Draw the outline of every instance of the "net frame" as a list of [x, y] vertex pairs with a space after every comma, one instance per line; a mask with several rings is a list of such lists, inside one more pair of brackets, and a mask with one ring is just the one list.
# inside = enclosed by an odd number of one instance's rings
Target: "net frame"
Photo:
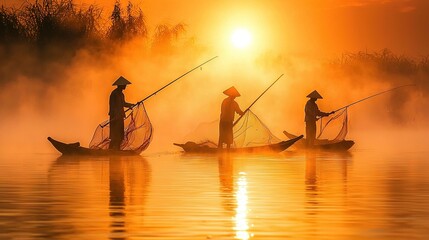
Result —
[[338, 142], [341, 141], [345, 140], [346, 137], [348, 133], [348, 107], [346, 107], [341, 111], [340, 111], [335, 115], [333, 117], [329, 118], [325, 124], [323, 124], [323, 118], [320, 119], [320, 130], [319, 134], [316, 139], [320, 139], [320, 138], [323, 134], [330, 123], [339, 118], [343, 116], [341, 129], [340, 130], [336, 136], [332, 141]]
[[234, 138], [233, 147], [250, 147], [266, 145], [281, 142], [281, 140], [275, 136], [265, 124], [261, 120], [258, 116], [249, 109], [233, 128]]
[[[120, 146], [120, 150], [131, 150], [139, 153], [147, 149], [152, 139], [153, 135], [153, 128], [144, 105], [143, 103], [139, 103], [137, 106], [132, 109], [128, 113], [124, 119], [124, 138]], [[89, 149], [101, 149], [105, 150], [109, 148], [110, 140], [109, 136], [110, 130], [110, 122], [111, 121], [107, 120], [102, 123], [98, 125], [94, 133], [89, 145]]]

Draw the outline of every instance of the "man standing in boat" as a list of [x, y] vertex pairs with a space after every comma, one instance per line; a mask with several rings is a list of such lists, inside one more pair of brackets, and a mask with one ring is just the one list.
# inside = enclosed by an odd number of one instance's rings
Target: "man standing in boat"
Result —
[[221, 111], [219, 127], [219, 137], [218, 148], [223, 148], [223, 144], [225, 143], [228, 150], [233, 142], [233, 125], [235, 112], [243, 116], [244, 112], [240, 108], [238, 104], [235, 100], [235, 98], [241, 96], [239, 92], [237, 91], [235, 87], [231, 87], [223, 92], [223, 93], [227, 95], [227, 98], [223, 100], [221, 107]]
[[329, 116], [329, 115], [335, 113], [333, 112], [327, 113], [320, 111], [316, 103], [317, 99], [323, 99], [323, 97], [315, 90], [308, 95], [307, 94], [307, 98], [310, 98], [307, 102], [305, 106], [305, 113], [306, 133], [307, 145], [309, 146], [313, 146], [316, 136], [316, 121], [321, 117]]
[[128, 80], [121, 76], [111, 86], [117, 86], [117, 88], [113, 90], [110, 95], [109, 102], [110, 129], [110, 140], [109, 149], [119, 150], [124, 137], [124, 123], [125, 113], [124, 108], [126, 107], [130, 108], [135, 104], [127, 103], [124, 96], [123, 91], [128, 84], [132, 84]]

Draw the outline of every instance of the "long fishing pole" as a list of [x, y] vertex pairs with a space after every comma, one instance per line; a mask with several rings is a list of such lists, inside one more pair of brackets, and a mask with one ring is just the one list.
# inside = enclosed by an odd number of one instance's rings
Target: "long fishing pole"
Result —
[[[193, 71], [196, 69], [197, 69], [209, 62], [218, 57], [219, 56], [216, 56], [212, 58], [199, 65], [185, 73], [180, 76], [174, 80], [164, 86], [153, 93], [146, 97], [142, 100], [133, 105], [132, 108], [138, 105], [151, 97], [155, 95], [162, 90], [175, 82]], [[127, 112], [129, 110], [128, 108]]]
[[[190, 73], [196, 69], [200, 68], [202, 66], [218, 57], [219, 56], [216, 56], [212, 58], [195, 67], [187, 72], [183, 74], [177, 78], [165, 85], [156, 91], [146, 97], [129, 108], [125, 111], [125, 113], [129, 111], [151, 97], [155, 95], [167, 87], [180, 79]], [[104, 124], [100, 124], [101, 127], [104, 127], [110, 123], [110, 121], [108, 121]]]
[[243, 110], [243, 115], [240, 116], [233, 124], [234, 127], [238, 122], [244, 115], [244, 113], [245, 113], [261, 98], [275, 83], [285, 74], [281, 74], [271, 85], [260, 94], [252, 104], [250, 104], [250, 105], [244, 112]]
[[367, 97], [362, 99], [349, 104], [334, 111], [332, 112], [336, 112], [340, 110], [341, 110], [358, 103], [374, 97], [391, 91], [397, 90], [397, 89], [409, 86], [415, 86], [415, 84], [409, 84], [400, 86], [384, 91]]

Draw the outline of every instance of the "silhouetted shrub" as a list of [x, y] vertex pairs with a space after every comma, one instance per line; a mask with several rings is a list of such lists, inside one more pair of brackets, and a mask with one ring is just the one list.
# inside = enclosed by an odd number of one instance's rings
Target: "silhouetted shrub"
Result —
[[106, 28], [101, 28], [100, 23], [102, 22], [101, 15], [102, 10], [94, 5], [90, 5], [85, 8], [76, 6], [72, 0], [36, 0], [34, 3], [26, 2], [22, 8], [18, 10], [2, 7], [0, 9], [0, 41], [3, 43], [15, 43], [18, 41], [24, 41], [35, 44], [39, 48], [50, 48], [55, 47], [72, 51], [82, 47], [87, 47], [96, 44], [107, 43], [106, 39], [117, 41], [129, 40], [135, 37], [148, 37], [148, 31], [142, 10], [133, 6], [129, 1], [124, 15], [119, 0], [115, 3], [110, 19], [112, 24]]
[[156, 51], [167, 53], [174, 49], [173, 48], [172, 43], [176, 41], [181, 34], [185, 32], [186, 26], [185, 24], [181, 23], [180, 23], [173, 26], [165, 25], [166, 24], [160, 25], [158, 25], [155, 29], [152, 46], [155, 51]]
[[3, 5], [0, 9], [0, 43], [4, 44], [8, 44], [13, 43], [25, 41], [27, 39], [25, 27], [24, 27], [19, 19], [18, 14], [17, 12], [11, 9], [6, 9]]
[[412, 58], [401, 55], [396, 55], [389, 50], [385, 49], [379, 52], [374, 52], [370, 53], [361, 51], [356, 53], [351, 53], [343, 54], [341, 58], [336, 59], [332, 61], [330, 65], [336, 68], [348, 71], [355, 73], [362, 73], [365, 69], [372, 68], [382, 73], [394, 74], [401, 75], [407, 75], [414, 74], [427, 66], [427, 57], [422, 59], [418, 62]]
[[86, 43], [90, 40], [99, 37], [99, 28], [97, 24], [101, 14], [101, 10], [92, 5], [86, 9], [78, 8], [74, 5], [73, 0], [42, 0], [42, 2], [38, 1], [32, 4], [30, 3], [23, 8], [22, 15], [22, 20], [29, 38], [40, 46], [53, 45], [79, 46]]
[[131, 39], [135, 37], [147, 37], [148, 33], [148, 29], [147, 29], [143, 13], [141, 9], [135, 10], [131, 2], [128, 2], [127, 9], [126, 17], [122, 16], [122, 11], [119, 0], [117, 0], [115, 3], [110, 19], [111, 19], [111, 25], [107, 33], [109, 38], [113, 40], [117, 40], [122, 41]]

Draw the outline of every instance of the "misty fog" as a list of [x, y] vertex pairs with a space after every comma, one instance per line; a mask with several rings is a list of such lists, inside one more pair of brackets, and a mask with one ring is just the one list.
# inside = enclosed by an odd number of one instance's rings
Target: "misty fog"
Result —
[[[187, 32], [187, 23], [173, 23], [165, 25], [147, 26], [147, 34], [136, 34], [120, 41], [108, 40], [97, 35], [82, 39], [82, 44], [70, 47], [66, 42], [56, 45], [56, 41], [46, 41], [43, 46], [37, 41], [12, 41], [4, 37], [8, 33], [2, 32], [0, 79], [0, 110], [1, 122], [0, 153], [26, 152], [55, 152], [46, 139], [50, 136], [65, 142], [80, 141], [82, 146], [87, 146], [97, 125], [108, 118], [108, 97], [113, 88], [112, 83], [121, 75], [133, 82], [124, 92], [127, 102], [135, 103], [199, 64], [215, 56], [220, 56], [149, 99], [144, 103], [154, 128], [154, 138], [148, 152], [172, 151], [177, 150], [171, 143], [181, 141], [201, 123], [215, 121], [219, 116], [223, 90], [235, 86], [241, 94], [237, 101], [242, 109], [246, 109], [253, 100], [281, 74], [286, 75], [252, 107], [252, 111], [266, 124], [277, 137], [284, 139], [283, 129], [298, 134], [304, 134], [304, 107], [307, 94], [316, 89], [325, 98], [317, 102], [321, 111], [331, 111], [368, 96], [388, 89], [407, 84], [415, 85], [384, 94], [355, 105], [349, 108], [349, 139], [356, 140], [358, 146], [377, 148], [376, 143], [381, 147], [409, 144], [417, 148], [425, 147], [419, 140], [427, 136], [429, 76], [429, 57], [414, 58], [383, 49], [373, 52], [364, 51], [338, 54], [324, 58], [289, 54], [283, 52], [261, 51], [254, 54], [233, 53], [228, 48], [223, 51], [202, 42], [198, 37]], [[406, 141], [412, 137], [416, 141]]]

